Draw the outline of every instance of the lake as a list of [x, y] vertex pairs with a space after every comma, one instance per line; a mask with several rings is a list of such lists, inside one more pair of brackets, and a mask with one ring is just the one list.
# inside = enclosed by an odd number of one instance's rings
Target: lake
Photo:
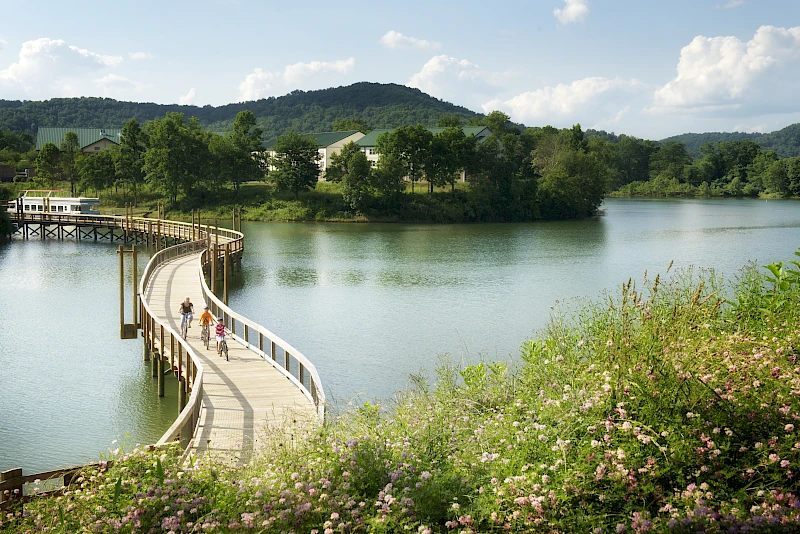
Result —
[[[304, 353], [316, 365], [335, 411], [348, 403], [387, 399], [407, 387], [409, 374], [425, 369], [431, 376], [444, 353], [462, 363], [516, 359], [521, 343], [545, 325], [554, 301], [596, 295], [629, 279], [641, 280], [643, 272], [664, 272], [673, 259], [676, 267], [693, 265], [714, 268], [731, 277], [749, 260], [762, 264], [791, 258], [800, 245], [800, 203], [795, 201], [608, 199], [603, 205], [604, 214], [590, 220], [517, 224], [452, 225], [281, 223], [244, 223], [246, 237], [243, 270], [232, 284], [231, 307], [268, 327]], [[27, 471], [86, 461], [126, 439], [130, 444], [155, 442], [177, 413], [174, 389], [160, 401], [141, 357], [141, 342], [118, 340], [118, 280], [115, 245], [31, 240], [0, 247], [0, 322], [4, 346], [14, 348], [0, 353], [0, 470], [21, 466]]]

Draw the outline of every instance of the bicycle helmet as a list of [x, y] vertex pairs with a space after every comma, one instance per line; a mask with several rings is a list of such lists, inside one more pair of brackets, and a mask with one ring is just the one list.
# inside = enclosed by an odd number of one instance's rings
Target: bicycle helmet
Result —
[[218, 317], [218, 319], [217, 320], [221, 322], [222, 321], [224, 321], [224, 318], [222, 317]]

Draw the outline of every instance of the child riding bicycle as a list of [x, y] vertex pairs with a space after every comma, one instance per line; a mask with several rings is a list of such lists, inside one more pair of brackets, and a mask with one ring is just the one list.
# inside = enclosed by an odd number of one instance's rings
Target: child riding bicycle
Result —
[[217, 345], [217, 352], [219, 356], [221, 353], [221, 344], [225, 338], [225, 326], [223, 317], [219, 317], [216, 325], [215, 326], [215, 333]]

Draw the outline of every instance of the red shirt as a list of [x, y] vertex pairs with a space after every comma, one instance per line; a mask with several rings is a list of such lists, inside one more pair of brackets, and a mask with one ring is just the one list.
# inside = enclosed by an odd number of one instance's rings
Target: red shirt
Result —
[[218, 336], [224, 336], [225, 332], [225, 327], [224, 323], [217, 323], [215, 326], [215, 334]]

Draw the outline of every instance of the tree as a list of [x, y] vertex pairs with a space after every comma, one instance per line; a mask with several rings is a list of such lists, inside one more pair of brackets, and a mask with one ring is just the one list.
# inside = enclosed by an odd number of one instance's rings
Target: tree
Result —
[[436, 126], [446, 128], [453, 127], [461, 127], [463, 123], [462, 119], [455, 115], [442, 115], [438, 121]]
[[351, 117], [353, 118], [338, 119], [333, 122], [332, 127], [333, 131], [347, 131], [356, 130], [366, 134], [372, 130], [368, 125], [367, 121], [360, 117]]
[[293, 130], [276, 140], [274, 147], [275, 156], [271, 157], [271, 165], [275, 169], [271, 174], [274, 178], [278, 189], [293, 191], [297, 200], [300, 190], [306, 190], [314, 187], [318, 180], [320, 170], [318, 163], [320, 157], [316, 141], [312, 138], [302, 136]]
[[371, 185], [376, 195], [381, 198], [388, 208], [396, 207], [405, 189], [404, 181], [405, 173], [405, 166], [395, 155], [382, 155], [371, 175]]
[[209, 134], [202, 129], [195, 117], [186, 122], [182, 113], [170, 112], [162, 119], [156, 119], [147, 124], [146, 130], [151, 144], [144, 157], [144, 168], [147, 180], [157, 189], [166, 194], [171, 204], [176, 205], [180, 193], [189, 194], [197, 184], [202, 173], [211, 166], [210, 154], [208, 150]]
[[37, 181], [47, 184], [52, 188], [55, 187], [55, 167], [57, 164], [59, 156], [59, 149], [54, 143], [48, 142], [43, 145], [36, 158], [35, 165], [37, 176]]
[[475, 155], [476, 139], [465, 134], [462, 127], [457, 127], [449, 127], [433, 136], [429, 161], [429, 166], [426, 170], [430, 184], [430, 192], [432, 192], [434, 184], [440, 186], [450, 184], [453, 191], [460, 170], [472, 169]]
[[331, 182], [340, 182], [350, 171], [349, 166], [352, 159], [356, 152], [362, 153], [360, 147], [354, 142], [350, 142], [343, 146], [339, 153], [333, 153], [330, 158], [331, 162], [328, 168], [325, 172], [325, 180]]
[[225, 136], [232, 148], [231, 175], [235, 191], [238, 195], [241, 183], [245, 181], [258, 180], [263, 178], [266, 166], [260, 154], [263, 148], [262, 141], [263, 129], [256, 127], [256, 117], [251, 111], [245, 110], [238, 113], [234, 121], [233, 129]]
[[79, 153], [80, 146], [78, 137], [75, 132], [70, 131], [66, 133], [64, 140], [61, 145], [59, 159], [62, 176], [70, 183], [71, 193], [73, 197], [75, 194], [75, 184], [77, 180], [76, 158]]
[[364, 212], [369, 205], [372, 198], [371, 178], [372, 170], [371, 165], [365, 154], [359, 150], [349, 150], [347, 157], [346, 166], [347, 172], [342, 175], [341, 184], [341, 189], [344, 201], [354, 210]]
[[116, 173], [114, 157], [111, 151], [106, 150], [81, 156], [77, 161], [77, 166], [79, 171], [81, 191], [86, 191], [92, 189], [97, 193], [109, 187], [114, 183]]
[[684, 143], [671, 142], [667, 142], [652, 154], [650, 161], [650, 174], [652, 178], [661, 175], [671, 178], [679, 179], [683, 176], [685, 166], [692, 163], [691, 157], [687, 154]]
[[422, 177], [426, 163], [430, 161], [430, 153], [433, 134], [421, 125], [399, 127], [393, 131], [381, 134], [376, 141], [376, 151], [382, 156], [392, 156], [403, 165], [406, 176], [412, 181], [412, 194], [414, 190], [414, 184]]
[[144, 182], [145, 175], [144, 166], [144, 158], [147, 148], [148, 141], [138, 122], [134, 119], [129, 119], [121, 131], [121, 141], [118, 149], [115, 153], [115, 164], [116, 174], [132, 188], [134, 206], [138, 201], [138, 189]]
[[491, 111], [481, 122], [488, 127], [493, 134], [500, 136], [507, 131], [510, 126], [510, 117], [506, 114], [500, 111]]

